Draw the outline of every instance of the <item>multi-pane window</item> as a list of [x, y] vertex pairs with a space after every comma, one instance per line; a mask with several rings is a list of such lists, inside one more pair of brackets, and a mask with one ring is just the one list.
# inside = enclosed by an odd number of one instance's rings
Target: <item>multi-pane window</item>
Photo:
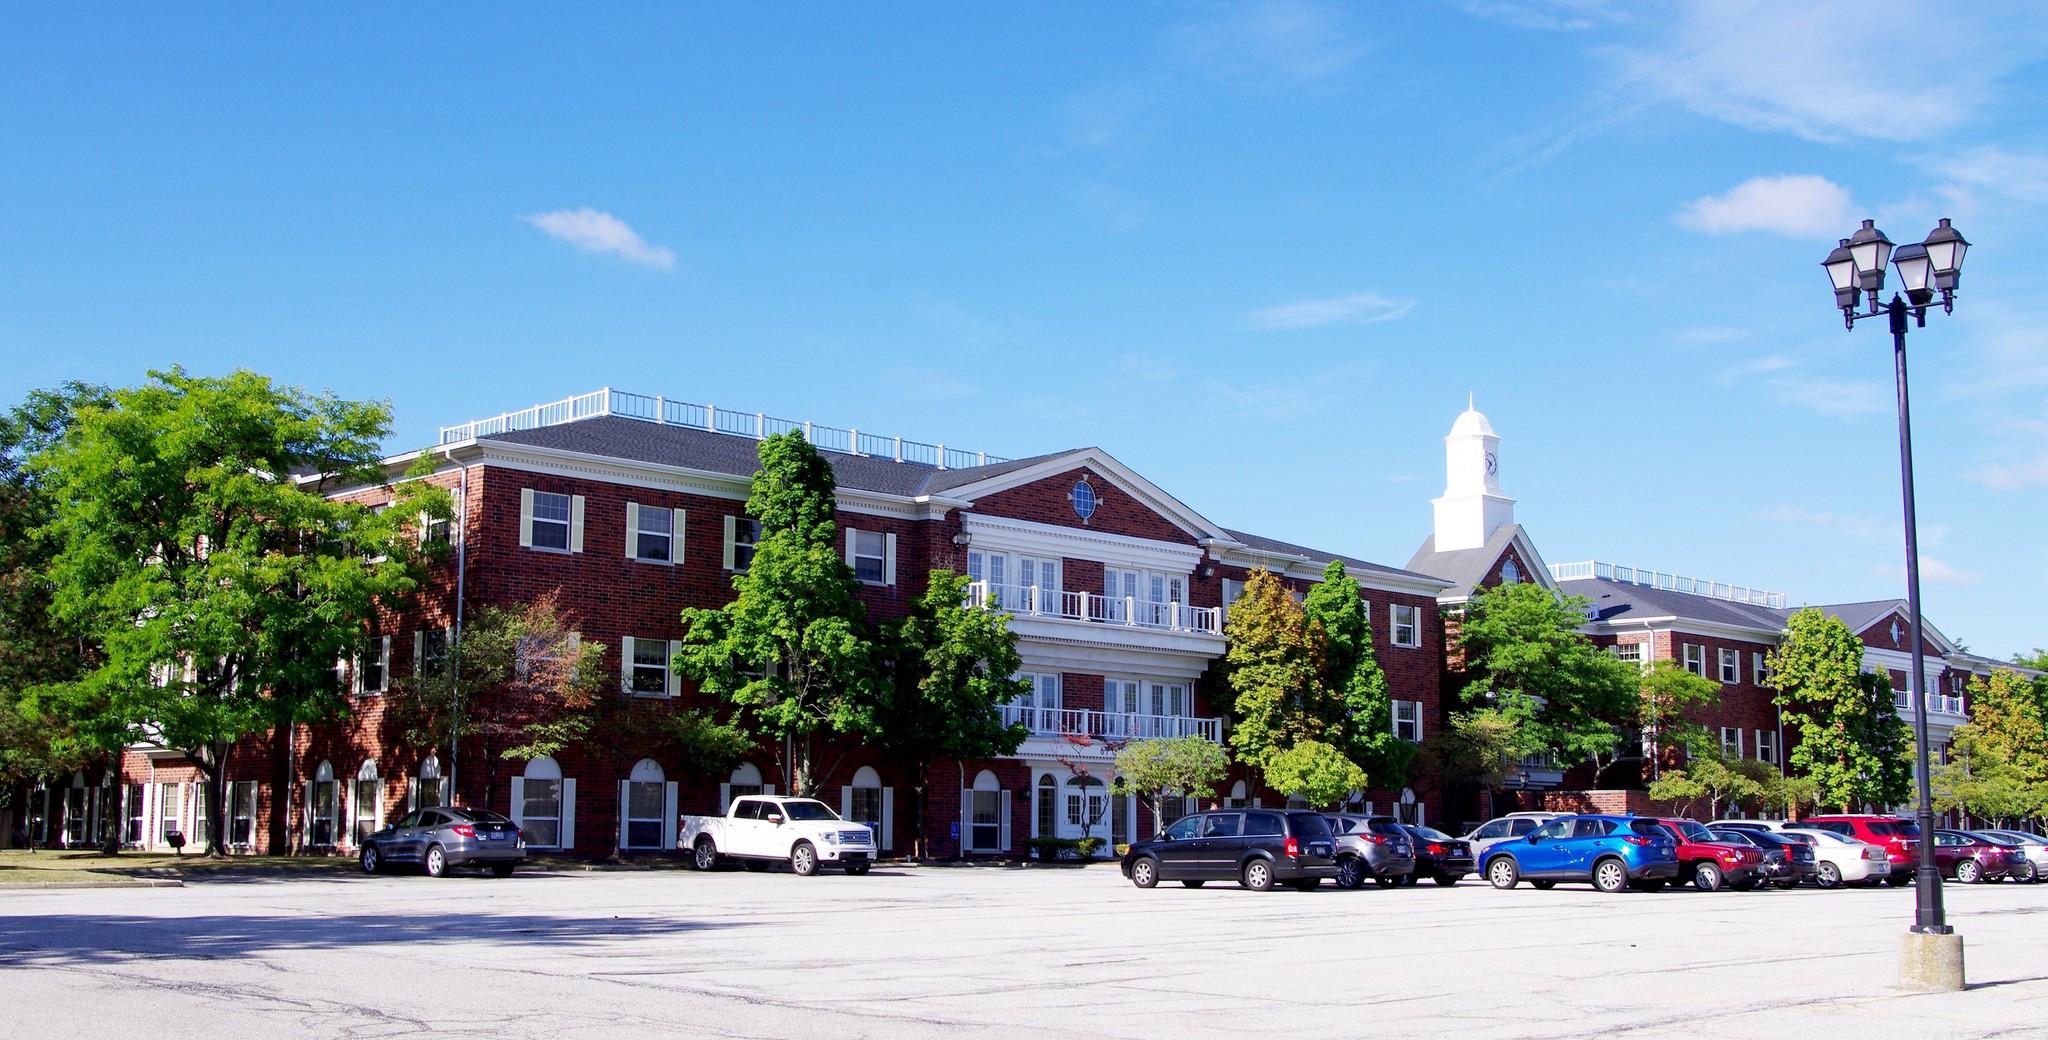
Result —
[[882, 825], [883, 791], [878, 787], [852, 787], [849, 791], [849, 820], [869, 827], [874, 833], [878, 848], [883, 840], [881, 833]]
[[1051, 774], [1041, 774], [1036, 790], [1037, 797], [1035, 807], [1036, 837], [1057, 837], [1058, 801], [1058, 789], [1057, 782]]
[[390, 644], [390, 637], [371, 635], [358, 652], [355, 662], [355, 693], [364, 695], [380, 694], [386, 691], [388, 683]]
[[445, 628], [422, 629], [416, 633], [415, 648], [415, 673], [424, 676], [442, 675], [447, 669], [449, 662], [450, 630]]
[[645, 562], [664, 563], [678, 562], [675, 547], [679, 515], [682, 511], [627, 503], [628, 555], [633, 559]]
[[856, 579], [866, 584], [885, 584], [887, 580], [887, 537], [881, 532], [848, 529], [847, 535], [849, 543], [849, 563], [853, 567]]
[[1757, 759], [1776, 766], [1779, 762], [1776, 733], [1770, 730], [1758, 729], [1754, 731], [1754, 745]]
[[1643, 663], [1645, 644], [1639, 642], [1615, 643], [1611, 649], [1615, 657], [1622, 661], [1641, 667]]
[[623, 649], [627, 659], [627, 688], [634, 695], [655, 696], [666, 696], [673, 694], [671, 669], [672, 647], [668, 640], [631, 637], [625, 637]]
[[562, 781], [557, 779], [537, 779], [529, 777], [522, 784], [522, 814], [520, 826], [528, 844], [533, 846], [554, 847], [559, 844], [562, 809]]
[[1768, 662], [1768, 654], [1761, 652], [1751, 652], [1752, 662], [1753, 681], [1758, 687], [1767, 686], [1771, 677], [1771, 672]]
[[256, 811], [256, 783], [252, 781], [242, 781], [229, 784], [229, 844], [240, 847], [250, 846], [253, 839], [253, 828]]
[[1719, 732], [1722, 752], [1726, 758], [1739, 758], [1743, 756], [1743, 731], [1737, 727], [1721, 727]]
[[1222, 612], [1224, 619], [1228, 620], [1234, 602], [1242, 596], [1245, 590], [1245, 582], [1227, 578], [1221, 580]]
[[129, 784], [124, 787], [125, 816], [121, 841], [125, 846], [138, 846], [143, 843], [145, 831], [145, 786], [141, 784]]
[[665, 811], [665, 785], [662, 780], [648, 781], [629, 781], [627, 800], [626, 845], [632, 848], [658, 848], [662, 845]]
[[995, 851], [1001, 848], [1000, 827], [1000, 790], [972, 790], [970, 848]]
[[1684, 669], [1705, 678], [1707, 674], [1705, 660], [1705, 649], [1704, 645], [1687, 643], [1682, 645], [1682, 662]]
[[182, 806], [181, 801], [182, 787], [174, 783], [158, 784], [159, 810], [159, 841], [168, 842], [168, 836], [174, 832], [181, 832]]
[[1719, 681], [1724, 684], [1735, 684], [1740, 682], [1740, 655], [1738, 651], [1731, 649], [1720, 649], [1718, 653]]
[[762, 531], [760, 522], [751, 518], [728, 516], [726, 520], [726, 569], [745, 572], [751, 565]]
[[422, 513], [422, 541], [428, 544], [447, 544], [451, 541], [452, 523], [451, 519]]
[[353, 835], [355, 844], [360, 847], [368, 836], [377, 830], [381, 806], [381, 781], [377, 779], [373, 769], [366, 769], [367, 776], [361, 776], [354, 782], [353, 801], [354, 818]]
[[529, 521], [531, 532], [530, 545], [534, 548], [569, 551], [571, 542], [572, 503], [569, 495], [534, 491], [532, 495], [532, 503]]
[[1393, 726], [1395, 734], [1402, 740], [1418, 744], [1423, 739], [1421, 701], [1395, 700], [1392, 704]]
[[322, 848], [334, 846], [336, 840], [337, 784], [329, 772], [311, 783], [308, 835], [308, 844], [314, 847]]
[[204, 780], [192, 783], [190, 807], [191, 830], [188, 836], [188, 843], [204, 847], [211, 839], [211, 802], [207, 784]]
[[1397, 646], [1411, 647], [1420, 646], [1419, 607], [1395, 604], [1391, 608], [1392, 643]]

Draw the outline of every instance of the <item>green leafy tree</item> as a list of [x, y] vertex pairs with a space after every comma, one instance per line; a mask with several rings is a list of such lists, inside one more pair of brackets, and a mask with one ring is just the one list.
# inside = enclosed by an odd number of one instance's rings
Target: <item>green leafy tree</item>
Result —
[[1293, 796], [1298, 795], [1313, 806], [1327, 807], [1341, 804], [1351, 792], [1362, 790], [1367, 786], [1367, 775], [1337, 748], [1324, 742], [1311, 740], [1299, 742], [1273, 755], [1263, 771], [1269, 786]]
[[1889, 672], [1878, 671], [1860, 674], [1858, 681], [1862, 699], [1850, 729], [1851, 736], [1866, 752], [1876, 768], [1865, 776], [1866, 802], [1875, 807], [1899, 805], [1910, 800], [1913, 792], [1913, 747], [1910, 725], [1899, 716]]
[[1867, 804], [1895, 804], [1905, 798], [1905, 788], [1896, 781], [1903, 765], [1900, 729], [1886, 676], [1865, 677], [1860, 671], [1864, 646], [1842, 621], [1812, 607], [1796, 612], [1787, 622], [1787, 635], [1769, 657], [1772, 686], [1785, 723], [1799, 732], [1801, 738], [1789, 757], [1789, 764], [1815, 782], [1820, 803], [1848, 810]]
[[2048, 787], [2029, 778], [2008, 753], [1984, 732], [1965, 724], [1953, 733], [1946, 762], [1935, 765], [1929, 779], [1936, 809], [1943, 811], [1960, 811], [2004, 824], [2044, 815], [2044, 800], [2048, 800]]
[[1022, 723], [1004, 725], [1000, 707], [1031, 691], [1029, 682], [1014, 678], [1022, 664], [1004, 612], [966, 605], [967, 578], [947, 570], [932, 570], [925, 593], [913, 602], [909, 616], [885, 628], [883, 643], [888, 671], [886, 693], [878, 712], [875, 744], [886, 756], [909, 765], [913, 783], [916, 853], [925, 855], [925, 822], [931, 766], [942, 759], [966, 762], [1013, 754], [1030, 732]]
[[1162, 820], [1161, 803], [1168, 794], [1200, 798], [1213, 797], [1217, 783], [1226, 775], [1229, 757], [1221, 746], [1195, 735], [1138, 740], [1124, 746], [1114, 755], [1117, 777], [1112, 786], [1113, 793], [1124, 796], [1136, 795], [1149, 803], [1153, 821]]
[[1523, 582], [1484, 589], [1473, 598], [1462, 620], [1457, 640], [1470, 677], [1460, 692], [1468, 708], [1499, 707], [1522, 721], [1524, 743], [1563, 766], [1613, 755], [1621, 743], [1617, 725], [1637, 718], [1642, 683], [1637, 668], [1598, 648], [1580, 632], [1588, 602], [1582, 597], [1561, 597], [1534, 583]]
[[1717, 755], [1704, 755], [1690, 760], [1685, 769], [1669, 770], [1652, 783], [1647, 792], [1652, 799], [1675, 802], [1683, 807], [1681, 811], [1689, 813], [1695, 804], [1704, 800], [1709, 818], [1721, 816], [1721, 806], [1761, 799], [1767, 791], [1766, 784], [1740, 763], [1725, 760]]
[[1423, 742], [1418, 761], [1423, 770], [1448, 784], [1467, 785], [1484, 789], [1497, 789], [1518, 772], [1523, 761], [1543, 751], [1531, 738], [1529, 723], [1534, 706], [1526, 700], [1514, 700], [1502, 706], [1486, 706], [1452, 714], [1443, 730]]
[[80, 409], [106, 406], [110, 390], [76, 382], [30, 393], [24, 403], [0, 415], [0, 630], [6, 637], [0, 639], [0, 799], [28, 780], [72, 770], [105, 753], [104, 743], [76, 730], [66, 718], [34, 712], [27, 703], [29, 691], [37, 687], [79, 679], [97, 652], [84, 636], [62, 623], [51, 610], [55, 591], [48, 574], [58, 544], [41, 533], [55, 515], [55, 501], [30, 459], [61, 441]]
[[1334, 704], [1341, 707], [1341, 717], [1330, 721], [1332, 741], [1381, 788], [1397, 788], [1404, 785], [1418, 746], [1397, 736], [1392, 727], [1392, 703], [1386, 674], [1377, 663], [1370, 620], [1358, 581], [1348, 575], [1342, 561], [1332, 561], [1326, 568], [1322, 582], [1309, 591], [1302, 608], [1308, 624], [1322, 632], [1325, 649], [1322, 686], [1335, 694]]
[[1970, 721], [1957, 731], [1970, 730], [1988, 750], [2006, 759], [2026, 784], [2048, 787], [2048, 718], [2031, 682], [2012, 669], [1995, 669], [1990, 676], [1974, 678], [1969, 688]]
[[[1716, 748], [1715, 739], [1707, 727], [1691, 719], [1692, 711], [1718, 702], [1720, 695], [1719, 685], [1687, 669], [1677, 662], [1666, 659], [1657, 661], [1641, 674], [1637, 724], [1645, 736], [1645, 742], [1661, 762], [1669, 754], [1686, 757], [1712, 752]], [[1662, 771], [1653, 767], [1653, 774]]]
[[1251, 573], [1241, 598], [1234, 604], [1225, 631], [1229, 641], [1225, 659], [1225, 682], [1235, 692], [1234, 722], [1228, 737], [1239, 758], [1261, 772], [1269, 786], [1284, 790], [1267, 771], [1279, 755], [1300, 743], [1315, 742], [1327, 745], [1332, 736], [1340, 739], [1345, 706], [1323, 680], [1328, 643], [1321, 627], [1309, 624], [1301, 604], [1295, 602], [1279, 578], [1260, 568]]
[[112, 392], [105, 404], [79, 409], [62, 437], [28, 461], [55, 504], [42, 533], [52, 540], [53, 614], [99, 651], [78, 679], [41, 688], [32, 707], [115, 744], [133, 735], [184, 754], [208, 780], [209, 853], [221, 853], [225, 790], [221, 774], [230, 747], [243, 738], [341, 714], [348, 706], [336, 680], [335, 660], [354, 656], [379, 608], [394, 606], [416, 588], [426, 547], [417, 535], [421, 514], [448, 516], [447, 495], [416, 480], [395, 486], [395, 507], [380, 514], [366, 505], [326, 497], [331, 488], [377, 485], [384, 480], [379, 443], [388, 430], [389, 406], [308, 394], [245, 371], [223, 378], [200, 378], [176, 369], [152, 373], [146, 385]]
[[686, 632], [676, 666], [708, 691], [744, 708], [747, 718], [781, 741], [778, 756], [792, 794], [810, 795], [831, 776], [845, 752], [819, 767], [820, 742], [845, 738], [864, 739], [875, 733], [882, 700], [878, 649], [857, 596], [858, 582], [838, 551], [833, 475], [829, 465], [797, 430], [764, 438], [747, 508], [761, 526], [750, 565], [732, 581], [738, 596], [724, 608], [684, 610]]

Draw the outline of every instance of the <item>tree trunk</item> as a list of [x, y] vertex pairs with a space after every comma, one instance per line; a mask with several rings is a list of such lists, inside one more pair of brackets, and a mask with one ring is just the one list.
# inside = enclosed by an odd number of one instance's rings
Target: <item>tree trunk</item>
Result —
[[206, 781], [207, 829], [203, 854], [210, 857], [226, 856], [224, 836], [227, 822], [225, 818], [226, 792], [221, 779], [224, 772], [222, 758], [215, 756], [211, 746], [194, 755], [188, 751], [187, 757], [192, 760]]
[[295, 772], [295, 723], [287, 721], [276, 726], [280, 736], [279, 774], [277, 790], [280, 794], [272, 813], [270, 846], [273, 851], [281, 850], [286, 854], [295, 855], [304, 850], [295, 847], [294, 836], [303, 834], [304, 828], [294, 829], [292, 821], [293, 808], [302, 801], [295, 796], [294, 786]]
[[[109, 814], [103, 799], [101, 811], [103, 824], [99, 851], [104, 855], [118, 855], [120, 851], [122, 830], [125, 826], [126, 815], [122, 808], [125, 791], [122, 752], [115, 752], [111, 769], [112, 782], [108, 789], [112, 793], [113, 812]], [[113, 816], [111, 826], [107, 825], [109, 815]]]

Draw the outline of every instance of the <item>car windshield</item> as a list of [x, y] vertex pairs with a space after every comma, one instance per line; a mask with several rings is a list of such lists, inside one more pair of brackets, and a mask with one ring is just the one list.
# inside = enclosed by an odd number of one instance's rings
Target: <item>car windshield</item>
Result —
[[1706, 827], [1694, 821], [1686, 820], [1674, 821], [1674, 824], [1688, 841], [1701, 842], [1710, 842], [1714, 840], [1713, 836]]
[[1457, 840], [1451, 836], [1433, 828], [1423, 826], [1415, 826], [1410, 828], [1416, 837], [1429, 841], [1438, 841]]
[[836, 813], [822, 802], [806, 799], [796, 799], [782, 802], [786, 819], [793, 821], [836, 821], [840, 819]]

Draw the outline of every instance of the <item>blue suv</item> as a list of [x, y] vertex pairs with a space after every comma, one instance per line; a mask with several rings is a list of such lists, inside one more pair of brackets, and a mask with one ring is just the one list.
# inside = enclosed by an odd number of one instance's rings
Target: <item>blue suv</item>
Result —
[[1505, 841], [1488, 848], [1479, 870], [1496, 889], [1512, 889], [1523, 879], [1540, 889], [1548, 889], [1558, 882], [1588, 882], [1603, 892], [1619, 892], [1631, 887], [1655, 892], [1680, 873], [1675, 841], [1655, 820], [1630, 816], [1576, 815], [1550, 820], [1521, 839]]

